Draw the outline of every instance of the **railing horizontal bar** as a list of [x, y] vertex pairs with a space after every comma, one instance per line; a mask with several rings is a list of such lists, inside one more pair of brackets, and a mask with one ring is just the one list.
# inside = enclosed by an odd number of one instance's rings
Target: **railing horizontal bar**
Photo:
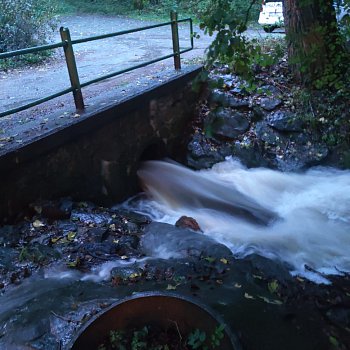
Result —
[[180, 50], [179, 54], [185, 53], [190, 51], [194, 48], [191, 47], [189, 48], [185, 48], [187, 49]]
[[176, 22], [180, 23], [188, 21], [191, 21], [191, 18], [184, 18], [186, 19], [181, 19]]
[[0, 118], [12, 114], [22, 111], [40, 104], [46, 102], [55, 98], [71, 92], [74, 90], [72, 88], [68, 88], [66, 89], [61, 91], [43, 98], [41, 99], [36, 100], [31, 103], [3, 112], [0, 113]]
[[174, 54], [168, 54], [170, 55], [163, 56], [159, 58], [134, 66], [118, 71], [109, 74], [86, 82], [81, 84], [81, 87], [84, 87], [94, 83], [96, 83], [105, 79], [108, 79], [121, 74], [140, 68], [144, 67], [150, 64], [151, 64], [170, 58], [174, 56]]
[[169, 25], [172, 23], [170, 22], [166, 22], [164, 23], [163, 23], [137, 28], [112, 33], [89, 37], [87, 38], [72, 40], [72, 44], [77, 44], [91, 41], [103, 39], [118, 36], [137, 32], [141, 31], [160, 27], [164, 26]]
[[24, 49], [13, 51], [8, 52], [0, 53], [0, 59], [8, 58], [17, 56], [27, 54], [33, 53], [41, 51], [53, 49], [65, 46], [66, 44], [62, 42], [57, 43], [51, 44], [46, 45], [38, 46]]

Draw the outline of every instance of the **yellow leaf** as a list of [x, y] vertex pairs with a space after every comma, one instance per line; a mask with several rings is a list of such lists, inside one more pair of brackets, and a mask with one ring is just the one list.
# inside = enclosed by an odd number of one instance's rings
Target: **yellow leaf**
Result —
[[128, 259], [128, 256], [124, 255], [120, 257], [123, 261], [124, 260]]
[[262, 280], [263, 279], [262, 276], [253, 274], [253, 277], [257, 279]]
[[224, 264], [228, 264], [228, 260], [224, 258], [221, 258], [220, 261], [221, 262]]
[[51, 237], [51, 242], [54, 243], [58, 242], [61, 238], [62, 237], [53, 237], [52, 239]]
[[132, 279], [142, 276], [141, 275], [140, 273], [139, 273], [133, 273], [128, 277]]
[[279, 286], [277, 280], [274, 280], [268, 283], [268, 289], [272, 294], [276, 292]]
[[76, 233], [72, 231], [68, 232], [68, 233], [67, 237], [69, 241], [75, 240], [74, 239], [76, 235]]

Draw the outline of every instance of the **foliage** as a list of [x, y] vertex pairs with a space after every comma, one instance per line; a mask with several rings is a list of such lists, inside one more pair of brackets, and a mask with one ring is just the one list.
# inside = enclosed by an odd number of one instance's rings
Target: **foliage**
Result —
[[0, 52], [10, 51], [38, 45], [46, 43], [48, 34], [51, 28], [53, 30], [53, 19], [56, 9], [52, 2], [48, 0], [2, 0], [0, 3]]
[[254, 2], [247, 7], [244, 14], [235, 12], [231, 2], [227, 0], [213, 0], [207, 8], [201, 12], [201, 27], [207, 34], [212, 35], [216, 32], [216, 36], [208, 50], [207, 60], [209, 67], [217, 61], [228, 64], [233, 72], [238, 74], [253, 84], [254, 76], [254, 70], [256, 66], [263, 67], [269, 67], [276, 63], [282, 56], [285, 51], [285, 45], [283, 40], [276, 41], [273, 50], [266, 50], [265, 43], [255, 39], [251, 40], [244, 35], [253, 8]]
[[[36, 46], [46, 44], [49, 38], [51, 33], [55, 27], [54, 15], [56, 12], [56, 6], [49, 0], [2, 0], [0, 3], [0, 52], [12, 51], [25, 48], [32, 46]], [[51, 56], [51, 51], [42, 51], [34, 54], [28, 54], [7, 59], [0, 60], [0, 69], [14, 68], [22, 64], [34, 64], [42, 61]]]
[[133, 10], [132, 1], [128, 0], [96, 0], [92, 1], [80, 0], [64, 0], [59, 2], [58, 3], [58, 12], [62, 14], [81, 13], [99, 13], [111, 15], [125, 15], [129, 14]]
[[219, 349], [221, 342], [224, 337], [224, 333], [225, 325], [222, 324], [217, 326], [208, 338], [207, 335], [203, 330], [196, 329], [189, 333], [187, 337], [182, 337], [177, 326], [166, 330], [157, 329], [150, 326], [145, 326], [139, 329], [125, 330], [111, 330], [109, 334], [109, 338], [107, 342], [99, 345], [98, 350], [110, 350], [108, 349], [124, 350], [128, 349], [135, 350], [168, 350], [172, 349], [205, 350], [212, 350]]

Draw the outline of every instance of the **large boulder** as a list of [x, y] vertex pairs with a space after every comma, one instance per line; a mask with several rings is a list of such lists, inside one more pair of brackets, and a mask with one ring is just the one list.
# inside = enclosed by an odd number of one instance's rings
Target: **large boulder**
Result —
[[220, 139], [229, 139], [233, 140], [242, 134], [246, 132], [249, 128], [250, 124], [246, 116], [242, 113], [234, 112], [230, 109], [219, 108], [219, 109], [213, 112], [212, 120], [213, 120], [210, 126], [213, 136]]

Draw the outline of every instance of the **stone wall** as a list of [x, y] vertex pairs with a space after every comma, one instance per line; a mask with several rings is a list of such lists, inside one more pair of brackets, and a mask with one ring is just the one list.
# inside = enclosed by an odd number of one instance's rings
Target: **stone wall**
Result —
[[0, 177], [1, 190], [0, 207], [0, 221], [5, 222], [19, 216], [27, 205], [40, 199], [52, 199], [69, 195], [75, 200], [89, 200], [102, 205], [114, 204], [136, 193], [139, 189], [136, 173], [141, 160], [166, 156], [179, 160], [183, 155], [186, 130], [194, 114], [198, 97], [191, 87], [191, 82], [200, 70], [200, 66], [182, 73], [164, 83], [160, 84], [134, 96], [130, 96], [122, 102], [106, 105], [103, 109], [90, 110], [82, 115], [79, 122], [52, 132], [51, 134], [33, 141], [27, 145], [12, 151], [0, 157], [1, 172]]

